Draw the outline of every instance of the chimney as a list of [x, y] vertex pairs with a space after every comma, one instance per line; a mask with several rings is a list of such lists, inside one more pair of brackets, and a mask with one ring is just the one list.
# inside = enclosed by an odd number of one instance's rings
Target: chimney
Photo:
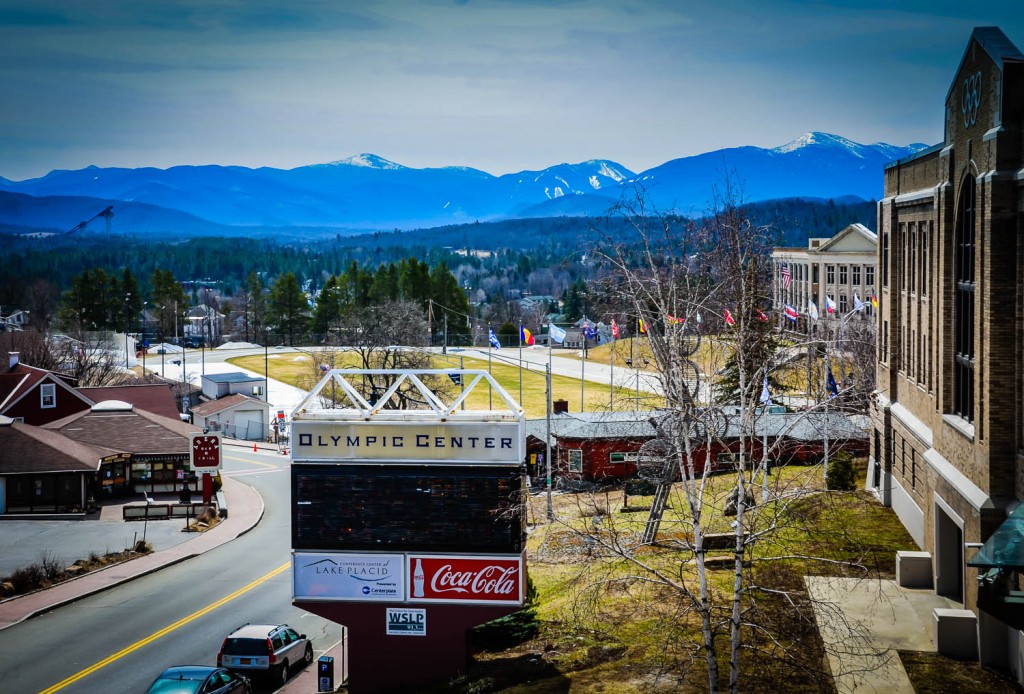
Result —
[[567, 400], [554, 400], [552, 403], [552, 414], [568, 413], [569, 404]]
[[14, 369], [18, 365], [19, 361], [19, 352], [9, 352], [9, 371]]

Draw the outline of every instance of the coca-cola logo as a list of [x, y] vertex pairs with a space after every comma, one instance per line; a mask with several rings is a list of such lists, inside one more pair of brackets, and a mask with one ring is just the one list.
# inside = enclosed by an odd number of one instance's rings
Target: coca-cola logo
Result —
[[[410, 600], [477, 601], [513, 603], [520, 603], [521, 558], [507, 559], [488, 557], [475, 558], [421, 557], [410, 559], [410, 573], [414, 576]], [[416, 569], [422, 566], [422, 586]]]

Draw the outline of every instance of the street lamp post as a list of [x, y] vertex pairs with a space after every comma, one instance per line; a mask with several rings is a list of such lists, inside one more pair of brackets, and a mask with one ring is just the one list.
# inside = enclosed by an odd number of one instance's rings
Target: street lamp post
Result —
[[127, 292], [125, 299], [125, 317], [126, 321], [125, 340], [125, 362], [126, 370], [129, 370], [129, 340], [128, 333], [130, 329], [130, 313], [131, 293]]
[[271, 326], [267, 326], [265, 329], [266, 334], [264, 348], [265, 346], [265, 389], [264, 394], [265, 400], [269, 405], [269, 373], [268, 348]]

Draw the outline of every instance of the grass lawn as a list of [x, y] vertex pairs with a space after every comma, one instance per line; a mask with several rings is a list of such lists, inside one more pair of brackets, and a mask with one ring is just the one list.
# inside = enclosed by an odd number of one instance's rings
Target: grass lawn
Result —
[[[579, 412], [582, 394], [585, 411], [609, 411], [613, 403], [616, 410], [632, 408], [637, 396], [636, 391], [587, 381], [581, 391], [581, 379], [557, 375], [552, 377], [552, 400], [567, 400], [570, 412]], [[312, 357], [304, 352], [283, 352], [269, 354], [267, 361], [271, 378], [308, 390], [318, 381], [320, 376]], [[546, 413], [544, 371], [524, 363], [522, 374], [522, 403], [528, 418], [541, 417]], [[492, 376], [516, 401], [520, 401], [520, 370], [518, 366], [492, 360], [490, 367]], [[502, 409], [502, 401], [484, 383], [476, 387], [466, 402], [466, 409]], [[252, 355], [228, 359], [230, 363], [260, 374], [264, 373], [264, 355]], [[335, 356], [335, 368], [358, 368], [357, 357], [353, 353], [338, 352]], [[655, 395], [640, 391], [640, 409], [655, 407], [664, 401]], [[488, 360], [468, 358], [462, 358], [466, 369], [488, 370]], [[433, 369], [453, 368], [459, 363], [438, 354], [434, 359]], [[458, 397], [458, 389], [452, 389], [448, 397]]]
[[[677, 591], [663, 582], [651, 581], [652, 571], [695, 588], [696, 574], [691, 555], [678, 541], [688, 536], [680, 485], [676, 484], [655, 545], [638, 548], [634, 556], [648, 567], [647, 571], [588, 540], [579, 530], [593, 529], [594, 518], [599, 518], [597, 534], [605, 544], [636, 545], [648, 515], [644, 511], [624, 512], [622, 490], [553, 495], [555, 522], [546, 521], [547, 497], [543, 493], [530, 498], [529, 576], [540, 597], [535, 608], [540, 630], [537, 636], [503, 649], [477, 652], [469, 669], [455, 681], [433, 691], [490, 692], [700, 692], [708, 689], [697, 616]], [[743, 653], [741, 691], [831, 692], [832, 685], [802, 577], [811, 574], [893, 578], [895, 551], [915, 546], [893, 513], [862, 492], [822, 493], [820, 467], [788, 467], [775, 471], [770, 487], [783, 498], [758, 505], [753, 520], [755, 530], [777, 519], [784, 528], [756, 546], [746, 556], [749, 566], [743, 620], [764, 625], [771, 634], [745, 630], [747, 650]], [[732, 475], [710, 477], [705, 520], [711, 531], [729, 532], [731, 519], [715, 510], [735, 481]], [[708, 552], [708, 559], [722, 558], [725, 565], [709, 572], [710, 589], [722, 599], [730, 594], [735, 555], [727, 548]], [[723, 689], [728, 675], [727, 603], [716, 614], [724, 623], [716, 638]], [[644, 508], [651, 498], [629, 497], [628, 509]], [[800, 555], [847, 561], [849, 565], [820, 562]]]

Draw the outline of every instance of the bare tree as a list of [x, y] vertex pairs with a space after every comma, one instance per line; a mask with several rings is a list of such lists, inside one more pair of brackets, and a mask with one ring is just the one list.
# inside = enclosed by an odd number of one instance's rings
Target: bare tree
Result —
[[[761, 578], [774, 563], [792, 561], [830, 563], [825, 558], [789, 547], [781, 539], [794, 522], [795, 510], [819, 489], [787, 481], [780, 475], [769, 476], [768, 457], [779, 455], [757, 434], [766, 414], [762, 397], [768, 372], [776, 367], [772, 352], [779, 337], [764, 327], [770, 300], [771, 230], [752, 223], [727, 180], [724, 192], [700, 224], [649, 209], [642, 194], [622, 210], [639, 242], [630, 245], [606, 238], [599, 252], [614, 274], [610, 286], [619, 292], [617, 304], [644, 321], [666, 406], [650, 416], [658, 437], [641, 451], [639, 468], [657, 487], [641, 538], [609, 517], [582, 525], [562, 519], [597, 552], [630, 563], [636, 570], [625, 582], [651, 584], [680, 597], [678, 619], [696, 616], [701, 637], [691, 652], [705, 661], [708, 690], [718, 692], [723, 686], [719, 663], [728, 662], [728, 690], [740, 691], [744, 652], [751, 652], [809, 670], [799, 654], [786, 651], [795, 623], [815, 625], [810, 603], [802, 586], [775, 586]], [[709, 381], [728, 358], [735, 363], [737, 382], [728, 402], [719, 401]], [[782, 595], [792, 607], [792, 620], [769, 621], [757, 607]], [[729, 584], [713, 579], [708, 551], [731, 550]], [[658, 534], [664, 511], [670, 506], [684, 527], [666, 538]], [[591, 592], [623, 587], [623, 578], [610, 579], [615, 562], [601, 569], [610, 573], [591, 584]], [[649, 552], [655, 545], [675, 552], [676, 563], [659, 563]], [[708, 477], [728, 459], [733, 474], [726, 478]], [[854, 559], [845, 564], [866, 575], [866, 566]], [[735, 517], [723, 534], [722, 515]], [[840, 631], [849, 637], [855, 631], [846, 625]], [[757, 495], [771, 502], [757, 505]], [[717, 570], [725, 557], [715, 557]]]
[[[338, 330], [331, 333], [330, 341], [323, 349], [312, 353], [313, 361], [308, 381], [300, 385], [309, 389], [332, 368], [340, 368], [342, 363], [349, 363], [354, 354], [357, 368], [367, 370], [411, 370], [432, 368], [432, 355], [426, 350], [429, 340], [429, 331], [423, 308], [415, 301], [395, 301], [353, 310], [341, 319]], [[376, 373], [364, 375], [359, 389], [362, 396], [373, 405], [394, 384], [397, 375]], [[421, 395], [414, 387], [404, 385], [383, 406], [390, 409], [413, 409], [427, 406]], [[332, 397], [336, 404], [347, 400], [343, 394], [336, 391], [329, 392], [325, 389], [320, 395], [328, 407]], [[430, 387], [437, 392], [443, 392], [452, 385], [442, 378], [428, 379]]]

